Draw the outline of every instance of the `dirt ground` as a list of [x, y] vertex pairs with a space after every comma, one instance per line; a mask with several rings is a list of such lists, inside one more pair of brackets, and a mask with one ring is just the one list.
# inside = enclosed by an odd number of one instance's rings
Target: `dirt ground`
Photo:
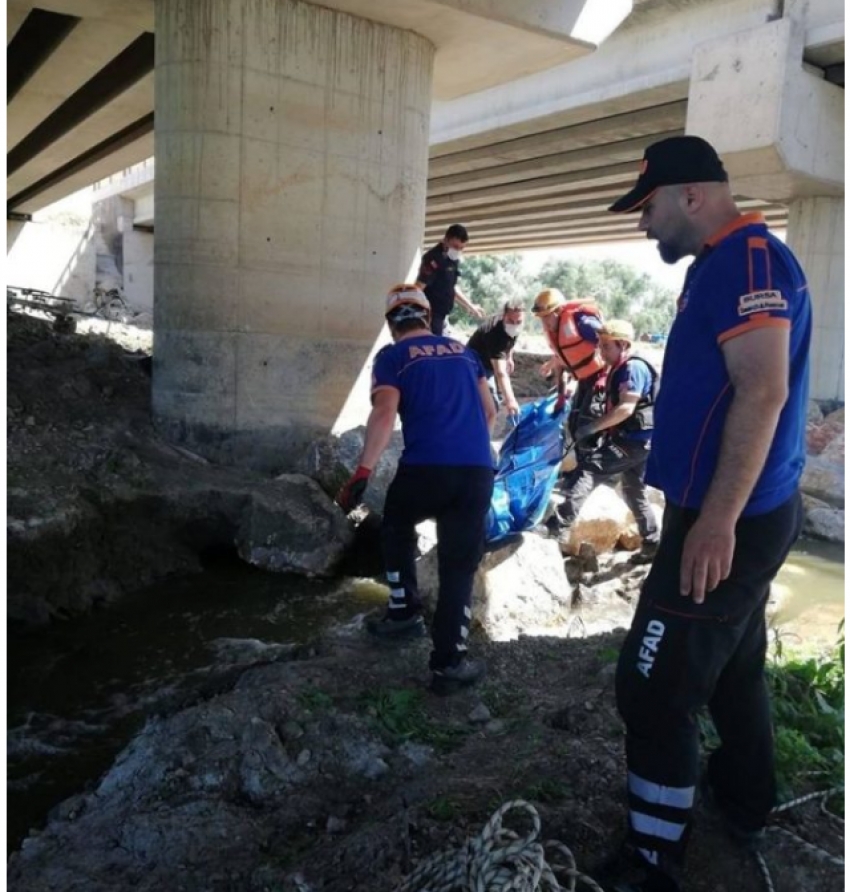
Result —
[[[525, 638], [510, 643], [472, 642], [488, 664], [488, 677], [478, 688], [442, 699], [425, 690], [428, 642], [376, 648], [356, 629], [339, 632], [321, 644], [320, 655], [274, 667], [268, 681], [317, 713], [356, 714], [371, 718], [391, 749], [418, 743], [429, 749], [420, 764], [368, 781], [361, 780], [334, 787], [320, 785], [292, 801], [286, 823], [258, 808], [255, 819], [281, 832], [267, 837], [249, 873], [223, 871], [221, 881], [183, 874], [171, 889], [282, 889], [303, 892], [392, 889], [423, 859], [474, 836], [498, 806], [516, 797], [530, 801], [540, 812], [544, 838], [565, 842], [585, 872], [615, 851], [623, 836], [625, 813], [623, 730], [615, 708], [612, 677], [622, 632], [583, 639]], [[150, 418], [150, 384], [143, 350], [132, 354], [103, 336], [56, 335], [40, 320], [8, 314], [8, 511], [11, 536], [25, 539], [42, 521], [56, 528], [51, 548], [71, 552], [81, 544], [63, 538], [63, 520], [89, 510], [103, 491], [144, 484], [149, 474], [142, 444], [156, 441]], [[688, 892], [760, 892], [765, 886], [753, 857], [734, 848], [708, 813], [699, 808], [686, 875]], [[764, 850], [777, 892], [837, 892], [844, 887], [842, 871], [779, 833], [770, 833]], [[843, 832], [814, 803], [789, 813], [781, 823], [836, 854], [843, 853]], [[540, 357], [523, 360], [523, 395], [545, 392], [546, 384], [535, 373]], [[48, 571], [32, 563], [15, 565], [12, 581]], [[102, 574], [102, 565], [81, 563], [79, 573]], [[215, 841], [209, 840], [209, 859], [216, 867]], [[394, 720], [392, 703], [409, 704]], [[61, 888], [24, 884], [19, 888]]]

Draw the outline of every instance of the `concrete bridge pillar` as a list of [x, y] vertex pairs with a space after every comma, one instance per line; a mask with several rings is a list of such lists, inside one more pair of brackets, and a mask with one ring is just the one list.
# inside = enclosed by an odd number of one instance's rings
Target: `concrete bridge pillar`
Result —
[[810, 394], [819, 399], [844, 399], [844, 89], [823, 79], [822, 73], [803, 64], [803, 38], [807, 5], [795, 6], [795, 15], [698, 47], [694, 57], [690, 84], [686, 132], [706, 137], [722, 155], [736, 194], [788, 203], [790, 212], [787, 239], [807, 273], [814, 310]]
[[156, 0], [156, 199], [154, 413], [163, 434], [214, 460], [272, 471], [287, 468], [310, 438], [330, 430], [382, 326], [383, 296], [390, 285], [406, 277], [420, 243], [425, 201], [433, 45], [415, 33], [292, 0]]

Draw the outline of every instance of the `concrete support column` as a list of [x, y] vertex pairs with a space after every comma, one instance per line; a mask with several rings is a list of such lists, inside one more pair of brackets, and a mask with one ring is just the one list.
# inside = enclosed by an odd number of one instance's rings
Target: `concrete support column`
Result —
[[[806, 272], [813, 304], [814, 327], [811, 360], [810, 394], [817, 399], [844, 399], [844, 90], [803, 65], [804, 18], [784, 18], [738, 34], [728, 40], [705, 43], [694, 53], [686, 131], [707, 138], [721, 154], [736, 194], [785, 203], [789, 206], [788, 242]], [[809, 12], [806, 4], [799, 12]]]
[[413, 33], [292, 0], [156, 0], [156, 182], [154, 412], [162, 432], [213, 459], [275, 472], [289, 467], [310, 439], [330, 430], [382, 326], [383, 299], [388, 287], [406, 276], [420, 243], [424, 216], [433, 46]]
[[845, 327], [844, 292], [844, 266], [845, 262], [844, 221], [845, 202], [843, 198], [819, 197], [795, 200], [790, 204], [787, 243], [792, 248], [807, 274], [813, 306], [813, 333], [811, 355], [810, 395], [814, 398], [828, 400], [844, 400], [844, 336]]

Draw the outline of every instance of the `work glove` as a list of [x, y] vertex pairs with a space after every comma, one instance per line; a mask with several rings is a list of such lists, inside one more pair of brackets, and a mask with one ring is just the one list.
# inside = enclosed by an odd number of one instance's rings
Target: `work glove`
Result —
[[338, 493], [335, 500], [345, 513], [349, 513], [361, 503], [371, 474], [371, 469], [359, 465], [355, 472]]

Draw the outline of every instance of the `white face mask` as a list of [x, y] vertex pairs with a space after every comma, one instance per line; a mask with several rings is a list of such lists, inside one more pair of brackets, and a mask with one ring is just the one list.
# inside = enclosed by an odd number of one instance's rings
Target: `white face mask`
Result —
[[508, 336], [514, 338], [518, 336], [521, 333], [523, 325], [519, 324], [514, 324], [504, 323], [504, 330]]
[[447, 255], [450, 260], [455, 261], [459, 260], [461, 256], [461, 251], [450, 246], [447, 250]]

